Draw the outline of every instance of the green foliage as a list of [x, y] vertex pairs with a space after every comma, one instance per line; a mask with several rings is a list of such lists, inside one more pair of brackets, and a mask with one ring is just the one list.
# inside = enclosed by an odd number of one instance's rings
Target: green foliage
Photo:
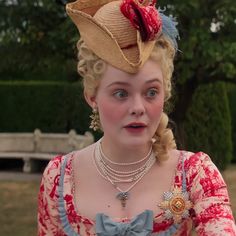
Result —
[[[176, 94], [174, 110], [171, 114], [172, 119], [176, 122], [180, 136], [180, 143], [186, 136], [186, 141], [189, 145], [183, 148], [188, 149], [205, 151], [211, 155], [213, 159], [220, 168], [225, 168], [231, 157], [232, 148], [230, 142], [231, 135], [227, 122], [222, 130], [223, 124], [219, 117], [226, 116], [225, 121], [228, 120], [228, 112], [223, 112], [226, 108], [225, 99], [222, 98], [223, 91], [218, 91], [222, 93], [218, 98], [210, 98], [217, 95], [213, 93], [211, 87], [215, 85], [210, 85], [208, 92], [204, 84], [214, 83], [220, 81], [224, 81], [232, 83], [236, 83], [236, 42], [236, 24], [235, 20], [236, 10], [236, 2], [233, 0], [220, 0], [216, 1], [194, 0], [190, 1], [176, 0], [161, 0], [157, 2], [161, 7], [166, 6], [166, 13], [175, 16], [178, 23], [178, 27], [180, 35], [179, 47], [180, 51], [177, 56], [176, 61], [174, 78], [175, 82]], [[213, 102], [210, 103], [201, 99], [203, 95], [208, 100], [217, 100], [217, 103]], [[209, 119], [209, 110], [216, 114]], [[219, 145], [215, 135], [211, 137], [214, 132], [219, 136]], [[182, 125], [187, 118], [186, 126], [183, 130]], [[223, 156], [225, 161], [220, 162]], [[218, 117], [220, 108], [222, 111]], [[199, 100], [195, 97], [197, 93]]]
[[54, 1], [48, 0], [19, 0], [15, 1], [1, 0], [0, 15], [0, 55], [1, 59], [0, 68], [0, 76], [1, 80], [8, 80], [25, 79], [29, 80], [36, 75], [44, 80], [60, 79], [57, 77], [62, 73], [65, 81], [67, 78], [74, 79], [76, 72], [75, 59], [75, 44], [78, 37], [76, 28], [68, 18], [66, 14], [63, 6], [59, 5]]
[[215, 164], [221, 169], [225, 169], [229, 163], [232, 158], [232, 151], [231, 128], [231, 120], [226, 89], [224, 83], [213, 83], [215, 84], [203, 85], [198, 88], [193, 96], [192, 104], [187, 113], [186, 119], [184, 123], [187, 145], [188, 149], [194, 152], [196, 152], [200, 150], [205, 152], [210, 155]]
[[[23, 76], [29, 72], [47, 79], [57, 78], [59, 74], [64, 72], [65, 76], [64, 79], [76, 79], [75, 70], [76, 72], [75, 59], [75, 44], [79, 36], [76, 28], [66, 14], [64, 6], [56, 3], [60, 1], [42, 0], [20, 0], [14, 1], [2, 0], [0, 11], [0, 56], [5, 59], [0, 62], [0, 79], [30, 79], [30, 76]], [[183, 84], [192, 79], [196, 80], [200, 82], [207, 79], [216, 80], [225, 78], [235, 81], [236, 69], [235, 67], [236, 61], [235, 57], [236, 49], [235, 37], [236, 33], [235, 21], [236, 9], [236, 4], [234, 0], [222, 0], [214, 1], [194, 0], [190, 1], [174, 0], [159, 0], [158, 5], [162, 8], [166, 5], [166, 14], [173, 14], [177, 18], [180, 35], [179, 47], [182, 53], [179, 53], [179, 57], [176, 64], [176, 76], [178, 79], [177, 84]], [[45, 77], [45, 71], [58, 75]]]
[[32, 132], [35, 128], [39, 128], [44, 132], [67, 132], [71, 129], [75, 129], [78, 133], [82, 134], [88, 130], [90, 120], [89, 118], [90, 110], [84, 100], [81, 86], [77, 83], [67, 84], [69, 83], [43, 82], [0, 82], [0, 105], [1, 109], [0, 122], [0, 132]]
[[180, 0], [161, 0], [157, 3], [161, 6], [167, 6], [167, 13], [173, 14], [176, 18], [178, 22], [178, 26], [180, 33], [181, 40], [179, 42], [179, 47], [182, 52], [179, 55], [176, 66], [178, 79], [178, 83], [184, 84], [187, 81], [193, 78], [199, 83], [207, 79], [207, 80], [211, 79], [211, 81], [224, 79], [226, 78], [235, 82], [236, 74], [236, 59], [235, 55], [236, 51], [236, 45], [235, 41], [236, 29], [235, 14], [236, 16], [236, 2], [233, 0], [220, 0], [216, 1], [208, 0], [209, 1], [201, 0], [184, 1]]
[[[76, 42], [79, 36], [76, 28], [66, 14], [64, 7], [51, 0], [19, 0], [13, 1], [1, 0], [0, 15], [0, 80], [11, 80], [74, 81], [78, 79], [76, 71]], [[236, 32], [235, 22], [236, 8], [236, 0], [190, 0], [159, 0], [158, 5], [162, 8], [166, 6], [166, 14], [171, 14], [176, 17], [180, 34], [179, 49], [182, 51], [178, 53], [175, 69], [175, 86], [177, 96], [175, 106], [171, 115], [177, 124], [183, 124], [187, 111], [196, 106], [192, 104], [192, 95], [203, 90], [197, 88], [205, 83], [213, 83], [221, 80], [236, 83], [236, 42], [235, 38]], [[38, 88], [30, 82], [29, 85], [17, 84], [10, 88], [2, 84], [0, 90], [1, 107], [4, 112], [0, 117], [0, 128], [9, 131], [33, 130], [39, 124], [43, 124], [42, 129], [55, 132], [67, 131], [70, 127], [79, 129], [76, 119], [81, 120], [82, 124], [89, 119], [83, 111], [84, 105], [78, 105], [82, 102], [74, 98], [76, 91], [67, 94], [71, 85], [45, 85], [39, 84]], [[196, 122], [190, 118], [188, 113], [188, 118], [193, 124], [195, 135], [193, 147], [197, 149], [202, 147], [202, 133], [212, 133], [212, 126], [217, 134], [221, 132], [220, 120], [213, 118], [207, 132], [208, 126], [196, 126]], [[214, 141], [204, 142], [207, 147], [206, 151], [218, 160], [219, 156], [213, 153], [221, 153], [221, 145], [217, 146]], [[216, 111], [221, 106], [225, 106], [225, 100], [221, 99], [222, 105], [205, 102], [205, 107], [198, 105], [198, 114], [204, 114], [208, 108]], [[35, 107], [39, 108], [40, 113], [32, 112]], [[80, 115], [74, 112], [75, 107], [80, 111]], [[30, 106], [28, 117], [26, 114], [27, 106]], [[20, 90], [24, 93], [20, 99]], [[209, 99], [209, 93], [204, 95]], [[190, 131], [185, 129], [188, 136]], [[227, 131], [224, 135], [231, 135]], [[4, 114], [7, 110], [8, 117]], [[64, 102], [68, 103], [66, 108]], [[19, 98], [15, 98], [18, 93]], [[229, 139], [225, 136], [225, 140]]]
[[236, 162], [236, 86], [231, 86], [230, 90], [229, 91], [229, 102], [231, 114], [232, 122], [232, 133], [233, 149], [233, 162]]

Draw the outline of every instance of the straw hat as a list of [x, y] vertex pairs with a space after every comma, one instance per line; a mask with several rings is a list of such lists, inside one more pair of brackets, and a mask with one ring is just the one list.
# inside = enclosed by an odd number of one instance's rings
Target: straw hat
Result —
[[[77, 27], [84, 42], [96, 55], [113, 66], [129, 73], [136, 73], [143, 65], [150, 55], [155, 44], [155, 38], [144, 41], [139, 30], [132, 25], [132, 20], [129, 19], [122, 13], [121, 8], [122, 0], [79, 0], [66, 4], [66, 10], [68, 14]], [[157, 38], [161, 33], [161, 26], [156, 35]], [[139, 4], [140, 4], [140, 0], [131, 0]]]

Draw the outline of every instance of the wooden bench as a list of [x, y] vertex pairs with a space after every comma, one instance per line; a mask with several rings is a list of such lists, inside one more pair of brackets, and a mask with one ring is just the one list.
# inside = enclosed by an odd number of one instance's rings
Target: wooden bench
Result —
[[27, 173], [34, 172], [37, 168], [37, 160], [48, 160], [52, 159], [55, 155], [68, 153], [72, 151], [81, 149], [93, 143], [94, 139], [93, 135], [89, 132], [85, 132], [84, 136], [76, 134], [75, 130], [71, 130], [68, 134], [48, 133], [42, 133], [38, 128], [32, 133], [0, 133], [0, 158], [9, 159], [13, 159], [17, 158], [22, 159], [24, 163], [23, 167], [23, 171]]

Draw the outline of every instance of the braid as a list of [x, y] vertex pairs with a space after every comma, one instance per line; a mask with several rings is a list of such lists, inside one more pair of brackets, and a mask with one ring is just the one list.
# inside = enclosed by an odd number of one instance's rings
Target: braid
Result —
[[[171, 42], [166, 37], [162, 36], [157, 40], [151, 57], [153, 60], [159, 62], [162, 68], [164, 85], [165, 101], [166, 106], [168, 101], [171, 96], [171, 79], [174, 68], [173, 64], [173, 60], [175, 55], [175, 50]], [[168, 123], [169, 119], [166, 113], [163, 112], [161, 116], [160, 122], [158, 127], [153, 137], [155, 141], [153, 144], [153, 149], [159, 161], [163, 161], [168, 159], [168, 151], [171, 149], [176, 148], [176, 144], [172, 130], [168, 127]]]
[[168, 150], [175, 148], [176, 148], [176, 144], [172, 130], [169, 128], [168, 127], [168, 116], [163, 112], [161, 116], [160, 122], [158, 127], [153, 137], [155, 141], [154, 140], [153, 146], [153, 150], [156, 155], [156, 156], [160, 162], [164, 161], [168, 159]]

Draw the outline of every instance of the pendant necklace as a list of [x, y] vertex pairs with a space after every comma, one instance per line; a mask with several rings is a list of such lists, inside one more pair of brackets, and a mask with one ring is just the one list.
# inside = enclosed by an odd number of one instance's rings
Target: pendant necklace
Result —
[[[116, 196], [117, 199], [120, 200], [122, 208], [126, 208], [126, 203], [130, 196], [130, 190], [137, 184], [141, 181], [143, 177], [147, 174], [156, 161], [156, 158], [151, 148], [147, 155], [142, 159], [135, 162], [127, 163], [117, 163], [112, 161], [107, 157], [105, 155], [102, 150], [101, 143], [100, 139], [96, 144], [94, 151], [94, 157], [93, 159], [95, 167], [101, 177], [108, 181], [115, 187], [118, 192]], [[114, 166], [132, 166], [132, 167], [139, 164], [139, 166], [134, 169], [134, 168], [130, 171], [122, 171], [118, 170], [111, 166], [111, 164]], [[117, 184], [120, 183], [132, 183], [126, 190], [122, 190]], [[144, 163], [141, 165], [142, 161]]]

